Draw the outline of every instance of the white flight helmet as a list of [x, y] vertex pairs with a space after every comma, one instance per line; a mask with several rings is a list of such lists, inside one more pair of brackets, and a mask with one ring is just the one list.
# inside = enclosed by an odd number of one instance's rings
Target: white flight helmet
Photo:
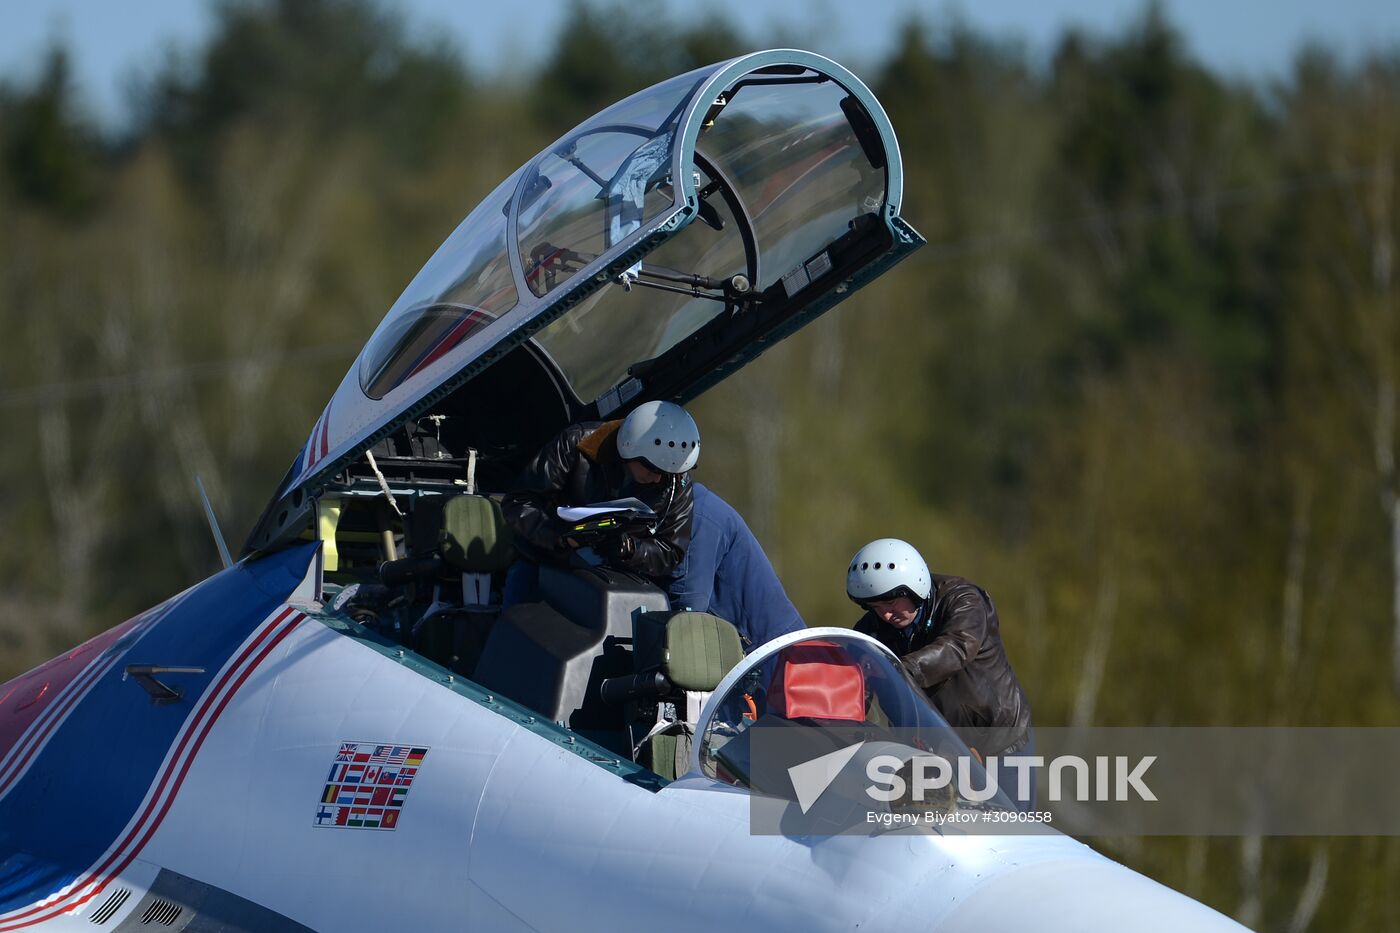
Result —
[[913, 546], [899, 539], [883, 538], [871, 542], [860, 549], [853, 558], [848, 569], [847, 582], [847, 595], [858, 605], [864, 606], [868, 602], [894, 598], [901, 595], [907, 595], [921, 602], [929, 597], [932, 590], [931, 577], [927, 564]]
[[693, 469], [698, 461], [700, 440], [698, 427], [693, 419], [681, 406], [665, 401], [649, 401], [639, 406], [628, 415], [618, 430], [616, 442], [619, 453], [624, 460], [642, 459], [661, 472], [671, 474], [681, 474]]

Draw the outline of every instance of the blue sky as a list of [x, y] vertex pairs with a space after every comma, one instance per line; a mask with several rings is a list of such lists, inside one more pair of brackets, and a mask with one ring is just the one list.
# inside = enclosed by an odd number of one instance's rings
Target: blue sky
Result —
[[[999, 37], [1023, 41], [1032, 55], [1043, 54], [1068, 24], [1097, 33], [1115, 33], [1141, 13], [1143, 0], [986, 0], [954, 4], [937, 0], [691, 0], [636, 0], [634, 10], [662, 9], [683, 21], [717, 10], [751, 40], [808, 48], [842, 61], [858, 72], [886, 53], [900, 25], [914, 14], [936, 23], [955, 11], [974, 26]], [[170, 45], [193, 47], [211, 27], [210, 4], [201, 0], [0, 0], [0, 76], [12, 79], [32, 74], [50, 40], [62, 37], [75, 50], [79, 85], [85, 100], [106, 124], [118, 122], [125, 113], [126, 87], [133, 72], [150, 69]], [[1373, 48], [1400, 48], [1400, 2], [1381, 0], [1168, 0], [1163, 5], [1197, 57], [1226, 74], [1259, 79], [1282, 75], [1299, 44], [1316, 39], [1352, 56]], [[527, 6], [474, 0], [391, 0], [416, 34], [448, 36], [477, 70], [517, 70], [544, 55], [568, 6], [568, 0], [532, 0]]]

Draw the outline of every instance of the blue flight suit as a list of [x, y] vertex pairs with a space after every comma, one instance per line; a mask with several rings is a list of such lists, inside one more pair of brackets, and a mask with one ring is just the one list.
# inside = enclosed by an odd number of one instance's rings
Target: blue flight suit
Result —
[[745, 652], [784, 634], [803, 630], [806, 626], [784, 590], [759, 542], [735, 509], [703, 485], [694, 482], [691, 539], [685, 555], [671, 579], [668, 595], [673, 608], [707, 612], [734, 623], [743, 640]]

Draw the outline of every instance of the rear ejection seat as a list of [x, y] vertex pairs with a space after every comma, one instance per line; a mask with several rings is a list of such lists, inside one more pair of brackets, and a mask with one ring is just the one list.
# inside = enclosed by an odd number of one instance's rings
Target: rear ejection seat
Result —
[[680, 611], [669, 613], [650, 613], [638, 616], [635, 623], [634, 658], [638, 675], [661, 674], [666, 685], [662, 692], [653, 697], [639, 696], [637, 705], [628, 710], [633, 744], [656, 774], [672, 780], [687, 770], [697, 722], [702, 708], [721, 681], [745, 656], [736, 626], [716, 616], [701, 612]]
[[[510, 533], [497, 502], [487, 497], [471, 494], [420, 497], [412, 513], [410, 550], [416, 557], [437, 557], [441, 568], [431, 580], [433, 601], [415, 628], [414, 647], [420, 654], [465, 674], [472, 669], [500, 607], [494, 582], [515, 557]], [[461, 587], [460, 603], [455, 599], [458, 579]]]
[[462, 575], [462, 605], [469, 608], [497, 606], [492, 597], [492, 576], [505, 570], [514, 558], [511, 532], [496, 501], [488, 497], [470, 494], [423, 497], [414, 507], [414, 553], [437, 553], [445, 567]]

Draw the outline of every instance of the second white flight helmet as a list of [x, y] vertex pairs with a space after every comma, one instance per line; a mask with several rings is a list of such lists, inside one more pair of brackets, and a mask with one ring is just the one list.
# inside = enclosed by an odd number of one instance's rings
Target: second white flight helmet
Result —
[[913, 546], [900, 539], [882, 538], [871, 542], [860, 549], [853, 558], [848, 569], [847, 582], [847, 595], [859, 605], [878, 600], [889, 599], [902, 595], [908, 595], [920, 601], [926, 600], [932, 591], [931, 575], [925, 561]]
[[618, 451], [624, 460], [643, 459], [663, 473], [680, 474], [692, 470], [698, 461], [700, 440], [698, 427], [693, 419], [681, 406], [665, 401], [649, 401], [639, 406], [628, 415], [618, 430], [616, 440]]

